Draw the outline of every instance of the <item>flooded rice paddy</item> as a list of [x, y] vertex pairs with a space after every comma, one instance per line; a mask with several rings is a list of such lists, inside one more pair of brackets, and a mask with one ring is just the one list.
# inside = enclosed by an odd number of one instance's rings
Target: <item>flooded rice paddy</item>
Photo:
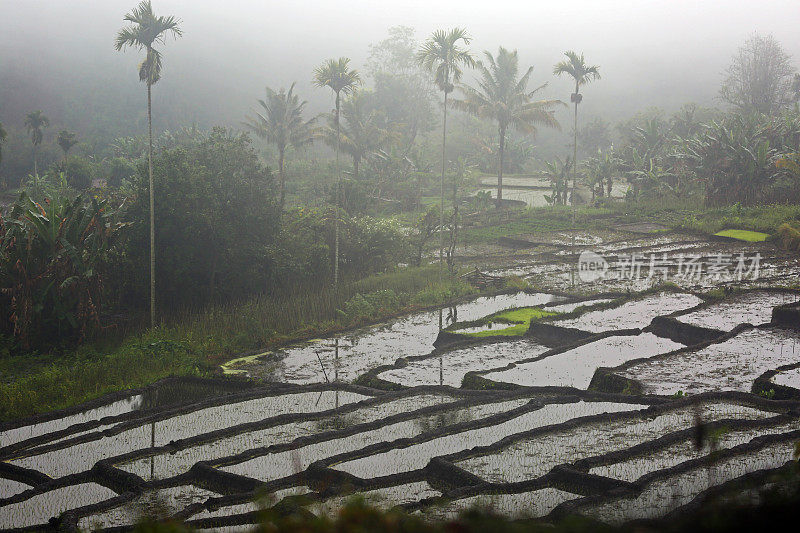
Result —
[[[576, 512], [614, 524], [640, 518], [658, 518], [687, 508], [707, 489], [727, 482], [738, 483], [749, 473], [784, 466], [800, 436], [799, 403], [751, 393], [757, 378], [781, 387], [800, 388], [800, 331], [770, 323], [774, 306], [800, 300], [798, 291], [774, 290], [800, 271], [796, 259], [763, 243], [741, 246], [764, 253], [763, 277], [756, 281], [677, 281], [670, 287], [637, 294], [659, 282], [651, 279], [573, 283], [570, 274], [578, 253], [589, 248], [604, 253], [698, 253], [708, 256], [733, 250], [733, 245], [645, 225], [576, 233], [562, 231], [524, 237], [537, 245], [509, 260], [505, 251], [482, 253], [468, 265], [495, 272], [516, 272], [536, 285], [537, 291], [478, 298], [441, 311], [441, 326], [475, 320], [512, 307], [539, 306], [569, 315], [546, 319], [547, 340], [534, 334], [434, 348], [440, 327], [440, 310], [429, 310], [323, 339], [306, 341], [230, 365], [252, 381], [171, 379], [144, 390], [125, 393], [76, 409], [0, 427], [0, 529], [42, 527], [55, 518], [61, 526], [88, 529], [131, 526], [141, 515], [177, 516], [202, 530], [248, 530], [258, 519], [258, 508], [282, 502], [321, 515], [335, 514], [355, 494], [380, 508], [400, 507], [434, 520], [446, 520], [477, 506], [514, 518], [550, 519], [551, 513]], [[694, 340], [692, 325], [712, 332]], [[270, 495], [255, 504], [265, 482]], [[707, 296], [705, 289], [726, 287]]]

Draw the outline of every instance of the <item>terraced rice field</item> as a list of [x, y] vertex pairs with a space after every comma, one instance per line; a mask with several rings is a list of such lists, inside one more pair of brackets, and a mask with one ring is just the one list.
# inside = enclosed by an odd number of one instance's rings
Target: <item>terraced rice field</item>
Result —
[[[666, 516], [690, 507], [710, 487], [739, 482], [750, 473], [780, 469], [790, 460], [800, 435], [800, 402], [751, 393], [760, 376], [789, 391], [800, 388], [800, 332], [784, 324], [771, 324], [773, 307], [800, 299], [800, 292], [772, 289], [797, 265], [766, 243], [750, 244], [765, 252], [766, 275], [753, 291], [703, 294], [704, 282], [682, 283], [637, 294], [638, 283], [598, 283], [591, 292], [570, 284], [568, 274], [575, 258], [570, 235], [549, 234], [546, 246], [514, 266], [531, 280], [543, 280], [538, 291], [481, 298], [442, 311], [442, 324], [475, 320], [511, 307], [538, 306], [561, 313], [524, 335], [502, 339], [471, 338], [459, 344], [433, 347], [439, 333], [439, 311], [424, 312], [334, 337], [287, 347], [236, 367], [259, 382], [172, 379], [65, 412], [0, 427], [0, 529], [44, 528], [52, 518], [59, 527], [101, 528], [130, 526], [145, 514], [179, 518], [200, 529], [247, 528], [257, 523], [260, 505], [298, 506], [318, 515], [335, 514], [355, 492], [380, 508], [398, 506], [433, 520], [447, 520], [472, 507], [483, 506], [513, 518], [553, 519], [574, 512], [612, 523]], [[611, 251], [702, 250], [705, 254], [728, 243], [707, 242], [691, 236], [628, 230], [587, 235], [581, 244]], [[580, 299], [555, 292], [564, 288], [573, 289]], [[265, 493], [272, 495], [257, 504], [254, 498]], [[755, 287], [745, 282], [727, 288]]]

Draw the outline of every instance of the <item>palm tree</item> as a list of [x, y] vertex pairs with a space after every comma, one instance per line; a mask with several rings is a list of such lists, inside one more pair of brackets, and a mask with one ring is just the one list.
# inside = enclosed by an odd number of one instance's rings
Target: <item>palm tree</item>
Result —
[[[336, 146], [336, 163], [337, 171], [336, 202], [338, 208], [341, 185], [340, 152], [341, 139], [340, 134], [340, 107], [342, 94], [350, 94], [361, 82], [360, 74], [355, 70], [349, 67], [350, 59], [345, 57], [341, 57], [337, 59], [329, 59], [314, 71], [314, 84], [318, 87], [328, 87], [335, 92], [335, 112], [334, 119], [337, 139]], [[335, 249], [334, 286], [338, 285], [339, 255], [339, 217], [338, 212], [335, 221]]]
[[477, 65], [480, 75], [477, 89], [464, 84], [459, 87], [464, 95], [464, 100], [455, 100], [453, 106], [477, 117], [494, 120], [498, 123], [499, 151], [497, 207], [501, 208], [502, 198], [503, 161], [506, 134], [510, 126], [524, 134], [535, 134], [537, 125], [560, 129], [560, 125], [554, 116], [554, 107], [563, 103], [558, 100], [533, 100], [537, 92], [546, 87], [546, 83], [530, 91], [527, 87], [533, 71], [532, 65], [519, 79], [518, 55], [516, 49], [512, 52], [500, 46], [496, 59], [488, 50], [484, 52], [486, 62], [478, 61]]
[[417, 54], [417, 60], [421, 66], [433, 74], [436, 84], [444, 94], [443, 115], [442, 150], [441, 194], [440, 215], [440, 267], [444, 265], [444, 193], [445, 189], [447, 102], [448, 94], [453, 91], [455, 83], [459, 83], [463, 74], [462, 67], [473, 67], [475, 62], [469, 51], [459, 45], [460, 41], [468, 45], [471, 39], [464, 28], [454, 28], [449, 31], [441, 30], [436, 30], [423, 45]]
[[277, 146], [279, 158], [278, 163], [280, 187], [280, 205], [282, 211], [285, 201], [285, 173], [284, 166], [286, 149], [290, 146], [299, 148], [313, 141], [313, 126], [315, 119], [304, 121], [302, 115], [307, 102], [302, 100], [293, 92], [296, 83], [292, 83], [288, 92], [282, 87], [278, 93], [270, 88], [266, 87], [266, 98], [258, 101], [264, 112], [257, 112], [255, 117], [248, 120], [247, 125], [260, 137]]
[[143, 0], [138, 6], [124, 16], [124, 20], [132, 23], [119, 30], [115, 40], [115, 47], [117, 51], [130, 47], [146, 51], [146, 56], [139, 66], [139, 78], [147, 87], [148, 136], [149, 139], [148, 156], [149, 197], [150, 221], [150, 317], [151, 327], [155, 327], [155, 252], [154, 187], [152, 161], [153, 144], [152, 129], [152, 86], [161, 78], [162, 64], [162, 55], [153, 45], [164, 43], [168, 34], [176, 38], [182, 35], [178, 20], [173, 16], [155, 16], [150, 0]]
[[[568, 59], [557, 63], [554, 67], [553, 74], [560, 76], [565, 74], [573, 78], [575, 82], [575, 91], [571, 96], [571, 100], [574, 104], [574, 147], [573, 161], [577, 162], [577, 153], [578, 105], [582, 100], [582, 96], [579, 92], [581, 86], [585, 85], [594, 80], [600, 79], [599, 66], [587, 66], [585, 60], [583, 53], [579, 55], [573, 51], [564, 52]], [[575, 205], [575, 190], [578, 171], [578, 167], [576, 163], [573, 168], [574, 174], [571, 200], [574, 208]], [[573, 210], [573, 220], [574, 218], [574, 209]]]
[[43, 139], [43, 130], [50, 125], [49, 120], [40, 109], [29, 113], [27, 115], [24, 123], [30, 135], [33, 147], [34, 176], [38, 178], [37, 153], [37, 148], [41, 143]]
[[[341, 112], [340, 137], [341, 149], [353, 158], [353, 175], [355, 179], [359, 179], [359, 172], [361, 163], [368, 154], [377, 149], [387, 140], [394, 137], [393, 133], [382, 126], [381, 115], [371, 103], [371, 91], [358, 90], [342, 101]], [[337, 139], [334, 118], [330, 118], [331, 127], [324, 131], [326, 141], [335, 147]]]
[[57, 137], [57, 143], [61, 148], [64, 154], [63, 166], [65, 171], [67, 162], [68, 152], [78, 141], [74, 132], [70, 132], [66, 130], [62, 130]]
[[[5, 142], [7, 137], [7, 133], [4, 128], [2, 123], [0, 123], [0, 165], [2, 162], [2, 147]], [[5, 182], [0, 180], [0, 190], [5, 189]]]

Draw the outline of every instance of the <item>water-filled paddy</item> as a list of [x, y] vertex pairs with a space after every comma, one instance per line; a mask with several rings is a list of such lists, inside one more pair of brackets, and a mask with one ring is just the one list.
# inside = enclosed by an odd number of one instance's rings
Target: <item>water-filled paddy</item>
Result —
[[800, 389], [800, 367], [794, 369], [782, 371], [773, 376], [772, 382], [778, 385]]
[[[386, 509], [396, 506], [420, 501], [424, 499], [441, 495], [440, 491], [433, 488], [426, 482], [421, 481], [357, 493], [368, 504], [381, 509]], [[318, 516], [334, 516], [354, 495], [348, 495], [332, 498], [322, 502], [310, 505], [309, 509]]]
[[[331, 339], [313, 341], [279, 351], [263, 362], [247, 367], [255, 375], [264, 375], [278, 381], [294, 383], [307, 383], [331, 381], [352, 381], [369, 369], [382, 365], [394, 363], [398, 358], [423, 355], [431, 351], [439, 331], [439, 311], [430, 311], [416, 314], [390, 322], [341, 335]], [[442, 311], [443, 327], [458, 321], [472, 321], [511, 307], [524, 307], [542, 305], [555, 299], [551, 294], [514, 294], [480, 298]]]
[[774, 468], [781, 466], [793, 458], [793, 442], [784, 442], [766, 446], [752, 453], [725, 458], [708, 467], [700, 467], [684, 472], [674, 474], [664, 479], [654, 479], [637, 497], [619, 499], [594, 505], [579, 511], [611, 524], [619, 524], [629, 520], [659, 517], [690, 502], [705, 489], [761, 469]]
[[381, 419], [402, 413], [435, 405], [443, 405], [451, 402], [455, 399], [446, 395], [425, 394], [406, 397], [362, 408], [342, 414], [334, 414], [326, 419], [297, 422], [248, 431], [202, 443], [179, 450], [142, 458], [116, 466], [146, 479], [154, 478], [161, 479], [181, 474], [189, 470], [195, 463], [235, 455], [250, 449], [288, 443], [296, 439], [313, 435], [321, 432], [344, 428]]
[[726, 449], [750, 442], [753, 438], [767, 434], [773, 434], [784, 433], [800, 429], [800, 419], [766, 428], [728, 430], [723, 428], [710, 437], [700, 448], [693, 438], [687, 439], [662, 449], [652, 451], [644, 456], [637, 456], [612, 464], [595, 467], [590, 469], [590, 473], [632, 482], [647, 474], [657, 471], [673, 467], [681, 463], [707, 455], [713, 451]]
[[505, 342], [481, 345], [447, 351], [433, 357], [409, 362], [406, 367], [385, 371], [377, 376], [383, 380], [407, 386], [413, 386], [429, 384], [442, 384], [457, 387], [461, 385], [464, 375], [468, 372], [504, 365], [521, 359], [533, 357], [547, 350], [547, 348], [527, 339], [518, 339]]
[[524, 413], [510, 420], [475, 429], [431, 439], [411, 446], [397, 448], [384, 452], [332, 465], [335, 469], [344, 471], [359, 477], [368, 478], [411, 471], [425, 467], [432, 457], [456, 453], [477, 446], [483, 446], [496, 442], [509, 435], [547, 425], [560, 423], [578, 417], [601, 413], [626, 411], [644, 407], [633, 404], [625, 404], [606, 402], [579, 402], [568, 404], [551, 404], [535, 410]]
[[71, 415], [47, 421], [19, 427], [0, 432], [0, 447], [8, 446], [27, 439], [66, 429], [73, 425], [97, 420], [106, 417], [119, 415], [139, 409], [142, 404], [142, 395], [137, 394]]
[[83, 483], [76, 485], [70, 486], [35, 495], [20, 502], [0, 507], [0, 528], [24, 528], [45, 523], [52, 517], [58, 515], [62, 512], [69, 509], [101, 502], [115, 496], [115, 492], [103, 486], [93, 483]]
[[681, 293], [663, 292], [626, 302], [615, 308], [587, 312], [576, 318], [553, 321], [555, 325], [579, 329], [590, 332], [597, 333], [614, 330], [638, 328], [643, 328], [649, 325], [653, 318], [660, 315], [665, 315], [677, 311], [690, 308], [702, 302], [700, 298], [691, 294]]
[[334, 408], [338, 399], [339, 405], [364, 400], [366, 396], [344, 391], [324, 391], [263, 397], [230, 404], [226, 404], [207, 408], [130, 429], [116, 434], [31, 456], [12, 460], [13, 464], [40, 471], [51, 477], [57, 477], [89, 470], [97, 461], [148, 447], [165, 445], [174, 440], [186, 438], [239, 424], [261, 420], [283, 413], [321, 411]]
[[700, 408], [690, 407], [665, 413], [643, 420], [634, 418], [587, 424], [513, 442], [500, 451], [458, 461], [457, 465], [489, 481], [496, 482], [514, 482], [532, 479], [545, 475], [555, 466], [588, 457], [621, 449], [658, 438], [668, 432], [691, 428], [698, 417], [708, 422], [728, 418], [763, 418], [773, 414], [756, 409], [725, 403], [704, 404]]
[[82, 518], [78, 524], [81, 529], [87, 531], [105, 528], [132, 525], [144, 517], [152, 517], [167, 518], [195, 503], [201, 503], [211, 497], [219, 497], [216, 493], [190, 485], [162, 489], [146, 492], [132, 501], [109, 510]]
[[679, 321], [698, 326], [728, 331], [740, 324], [747, 323], [758, 325], [771, 322], [773, 308], [779, 305], [796, 302], [800, 298], [797, 294], [762, 291], [749, 291], [744, 293], [728, 297], [721, 301], [713, 303], [690, 313], [676, 317]]
[[541, 489], [520, 493], [480, 495], [454, 500], [446, 503], [425, 508], [422, 512], [425, 516], [434, 519], [451, 520], [457, 517], [459, 513], [474, 508], [489, 510], [497, 514], [511, 517], [515, 519], [536, 518], [546, 515], [561, 503], [578, 498], [578, 495], [558, 489], [548, 487]]
[[[350, 436], [325, 441], [282, 452], [265, 454], [239, 463], [219, 467], [224, 471], [247, 476], [266, 481], [288, 476], [305, 469], [313, 462], [340, 454], [351, 452], [381, 442], [414, 437], [424, 432], [463, 422], [480, 419], [518, 407], [528, 402], [525, 398], [511, 401], [481, 405], [438, 413], [434, 415], [387, 425]], [[372, 474], [382, 473], [391, 468], [387, 465], [378, 465]]]
[[616, 336], [608, 337], [532, 362], [520, 363], [509, 369], [483, 374], [484, 378], [494, 381], [510, 383], [526, 386], [566, 386], [587, 389], [597, 367], [614, 367], [632, 359], [649, 357], [681, 348], [682, 344], [647, 333], [634, 336]]
[[648, 393], [670, 395], [680, 392], [693, 393], [721, 390], [733, 390], [749, 392], [755, 379], [765, 372], [797, 361], [799, 353], [797, 332], [776, 328], [764, 329], [757, 328], [746, 330], [727, 340], [695, 351], [688, 351], [646, 361], [627, 368], [617, 373], [625, 377], [639, 381]]

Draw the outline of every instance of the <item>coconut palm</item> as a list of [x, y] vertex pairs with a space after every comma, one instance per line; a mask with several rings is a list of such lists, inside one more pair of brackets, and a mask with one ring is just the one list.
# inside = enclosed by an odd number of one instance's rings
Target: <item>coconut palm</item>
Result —
[[285, 151], [290, 146], [299, 148], [312, 142], [313, 138], [313, 125], [316, 119], [304, 120], [302, 115], [307, 102], [299, 100], [298, 95], [294, 94], [295, 83], [292, 84], [287, 92], [283, 87], [277, 92], [270, 88], [266, 87], [266, 98], [258, 100], [263, 112], [256, 112], [255, 117], [249, 119], [247, 125], [260, 137], [275, 145], [278, 150], [278, 163], [280, 187], [280, 205], [282, 210], [285, 202]]
[[162, 66], [162, 54], [154, 48], [154, 44], [164, 44], [167, 36], [170, 35], [176, 38], [182, 35], [178, 20], [173, 16], [155, 16], [150, 0], [144, 0], [129, 13], [124, 16], [124, 20], [131, 23], [119, 30], [115, 40], [115, 47], [118, 52], [130, 47], [147, 52], [145, 58], [139, 65], [139, 80], [147, 85], [148, 138], [148, 160], [150, 227], [150, 317], [151, 327], [155, 327], [155, 253], [154, 186], [152, 162], [153, 143], [152, 130], [152, 86], [161, 78]]
[[532, 65], [520, 78], [518, 55], [517, 50], [511, 51], [500, 46], [496, 59], [488, 50], [484, 52], [485, 62], [479, 60], [476, 64], [480, 77], [476, 89], [466, 84], [459, 87], [464, 96], [463, 100], [455, 100], [453, 106], [477, 117], [496, 121], [498, 126], [499, 148], [497, 208], [501, 207], [503, 168], [506, 134], [509, 128], [513, 128], [522, 133], [535, 135], [537, 126], [542, 126], [560, 129], [560, 125], [554, 116], [554, 107], [563, 103], [558, 100], [533, 100], [537, 93], [547, 85], [546, 83], [532, 90], [528, 90], [528, 84], [533, 71]]
[[[335, 92], [335, 109], [334, 120], [337, 138], [336, 147], [336, 165], [337, 169], [336, 202], [338, 208], [341, 185], [340, 152], [341, 138], [340, 133], [340, 118], [341, 94], [348, 95], [361, 83], [360, 74], [349, 66], [350, 59], [345, 57], [335, 58], [329, 59], [314, 71], [314, 84], [318, 87], [328, 87]], [[339, 255], [339, 226], [338, 213], [335, 219], [335, 246], [334, 285], [338, 285]]]
[[76, 136], [75, 132], [70, 132], [66, 130], [59, 131], [57, 138], [57, 143], [61, 148], [64, 154], [64, 158], [63, 163], [64, 168], [66, 171], [66, 166], [68, 154], [69, 150], [78, 142]]
[[43, 130], [50, 125], [49, 120], [40, 109], [29, 113], [27, 115], [24, 123], [30, 135], [33, 147], [34, 176], [38, 178], [37, 153], [37, 149], [43, 139]]
[[[582, 100], [582, 96], [579, 91], [581, 86], [585, 85], [594, 80], [600, 79], [599, 66], [587, 66], [583, 53], [579, 55], [573, 51], [565, 52], [567, 59], [557, 63], [554, 67], [553, 73], [558, 76], [565, 75], [572, 77], [575, 84], [575, 91], [571, 96], [571, 102], [574, 103], [574, 147], [573, 161], [577, 162], [577, 141], [578, 119], [578, 105]], [[577, 163], [574, 167], [574, 173], [572, 193], [572, 202], [574, 207], [575, 201], [575, 189], [578, 172]]]
[[442, 229], [444, 225], [444, 195], [445, 187], [447, 104], [448, 96], [454, 89], [454, 84], [459, 83], [463, 75], [463, 67], [473, 67], [475, 63], [474, 59], [468, 50], [462, 47], [459, 43], [468, 45], [471, 39], [464, 28], [454, 28], [449, 31], [441, 30], [436, 30], [423, 45], [417, 54], [417, 60], [420, 65], [434, 75], [435, 83], [444, 94], [443, 115], [441, 185], [440, 224], [440, 267], [444, 261], [444, 234]]

